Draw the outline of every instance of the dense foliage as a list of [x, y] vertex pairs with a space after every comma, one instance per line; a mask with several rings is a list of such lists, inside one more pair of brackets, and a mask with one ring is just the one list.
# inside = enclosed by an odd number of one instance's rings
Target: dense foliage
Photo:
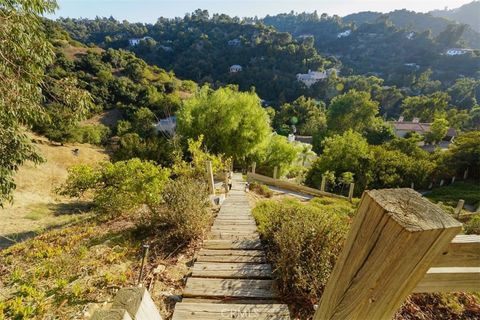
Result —
[[288, 301], [293, 304], [295, 312], [305, 317], [313, 312], [313, 305], [317, 303], [324, 289], [337, 257], [342, 249], [344, 239], [349, 226], [349, 215], [353, 213], [353, 208], [348, 202], [328, 199], [316, 199], [307, 204], [303, 204], [296, 200], [284, 200], [279, 202], [269, 200], [258, 203], [253, 212], [255, 218], [258, 224], [259, 231], [263, 238], [267, 242], [268, 256], [274, 265], [281, 289]]
[[[52, 12], [56, 7], [56, 2], [48, 0], [28, 1], [0, 1], [0, 40], [2, 44], [0, 48], [0, 78], [2, 82], [0, 90], [0, 208], [5, 201], [12, 200], [11, 192], [16, 187], [12, 175], [24, 162], [29, 160], [37, 163], [41, 162], [41, 157], [30, 143], [29, 139], [25, 132], [25, 127], [30, 128], [37, 122], [48, 119], [42, 104], [42, 91], [47, 92], [50, 96], [63, 104], [65, 108], [75, 110], [76, 118], [81, 118], [89, 104], [89, 98], [87, 93], [76, 88], [76, 81], [66, 78], [56, 81], [45, 76], [45, 69], [53, 60], [53, 48], [49, 42], [39, 15]], [[52, 84], [62, 89], [58, 91], [52, 90]]]
[[66, 182], [59, 191], [61, 194], [73, 197], [78, 197], [82, 196], [89, 191], [93, 192], [93, 202], [100, 212], [112, 216], [130, 212], [134, 212], [145, 205], [151, 208], [161, 203], [162, 198], [161, 193], [169, 177], [170, 171], [159, 167], [151, 162], [143, 162], [138, 159], [132, 159], [127, 161], [119, 161], [114, 163], [108, 162], [103, 163], [96, 167], [85, 165], [80, 165], [74, 166], [69, 169], [69, 175]]
[[186, 102], [177, 114], [178, 133], [184, 137], [191, 138], [197, 138], [203, 134], [205, 144], [208, 150], [214, 153], [222, 153], [233, 158], [235, 162], [244, 163], [247, 158], [255, 154], [266, 142], [271, 131], [267, 114], [260, 104], [259, 98], [255, 93], [247, 92], [238, 92], [236, 88], [226, 87], [213, 91], [208, 87], [203, 87], [196, 96]]

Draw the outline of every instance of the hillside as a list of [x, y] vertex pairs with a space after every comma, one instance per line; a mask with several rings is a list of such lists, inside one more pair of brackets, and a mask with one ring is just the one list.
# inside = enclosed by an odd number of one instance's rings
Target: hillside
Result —
[[[414, 31], [420, 33], [430, 30], [434, 36], [437, 36], [449, 26], [449, 24], [456, 23], [451, 19], [447, 19], [444, 17], [436, 16], [431, 13], [419, 13], [402, 9], [404, 10], [396, 10], [385, 14], [377, 12], [362, 12], [349, 15], [342, 18], [345, 23], [355, 23], [357, 26], [366, 23], [374, 23], [381, 19], [389, 19], [397, 28]], [[476, 30], [474, 25], [469, 24], [465, 29], [463, 33], [462, 38], [466, 46], [472, 48], [480, 49], [480, 34], [478, 30]]]
[[[103, 149], [86, 144], [70, 144], [62, 146], [51, 144], [44, 138], [32, 135], [36, 146], [46, 161], [38, 166], [28, 163], [21, 167], [15, 177], [17, 187], [14, 193], [14, 204], [7, 204], [4, 208], [0, 208], [0, 219], [2, 223], [0, 227], [0, 248], [43, 229], [68, 223], [84, 217], [82, 213], [89, 209], [84, 204], [56, 195], [54, 189], [60, 186], [65, 180], [67, 176], [67, 169], [71, 166], [77, 164], [94, 164], [109, 158]], [[73, 152], [77, 148], [79, 153]]]
[[434, 10], [429, 13], [432, 15], [438, 17], [446, 18], [460, 23], [467, 24], [475, 31], [480, 32], [480, 1], [476, 0], [457, 8], [453, 9], [447, 9], [441, 10]]

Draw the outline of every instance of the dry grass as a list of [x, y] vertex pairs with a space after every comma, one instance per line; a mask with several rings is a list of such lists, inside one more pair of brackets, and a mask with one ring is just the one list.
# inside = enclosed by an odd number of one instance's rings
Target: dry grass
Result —
[[86, 55], [89, 51], [90, 52], [100, 53], [104, 51], [102, 48], [97, 47], [93, 48], [85, 47], [79, 47], [68, 45], [67, 46], [63, 48], [64, 53], [67, 58], [68, 59], [72, 61], [76, 59], [78, 59], [78, 57], [82, 55]]
[[88, 119], [82, 122], [82, 124], [96, 125], [101, 124], [102, 124], [111, 128], [115, 128], [118, 121], [123, 119], [123, 111], [117, 108], [113, 109], [107, 110]]
[[[78, 211], [83, 212], [84, 206], [73, 201], [59, 196], [54, 193], [54, 189], [66, 180], [67, 168], [75, 164], [86, 163], [96, 163], [109, 158], [102, 149], [85, 144], [58, 146], [51, 145], [46, 139], [32, 135], [41, 154], [46, 159], [45, 163], [38, 165], [28, 163], [21, 167], [15, 178], [17, 188], [14, 193], [14, 204], [7, 204], [0, 212], [0, 249], [2, 245], [2, 237], [6, 236], [11, 239], [26, 234], [52, 226], [65, 224], [79, 218]], [[79, 148], [79, 154], [74, 156], [73, 149]]]

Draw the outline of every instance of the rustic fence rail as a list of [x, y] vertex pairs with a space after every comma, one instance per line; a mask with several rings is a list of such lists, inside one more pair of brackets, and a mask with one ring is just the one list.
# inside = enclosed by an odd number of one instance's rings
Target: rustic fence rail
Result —
[[318, 196], [326, 196], [341, 199], [347, 200], [350, 198], [335, 194], [309, 187], [290, 182], [278, 179], [276, 179], [266, 176], [255, 173], [249, 172], [247, 174], [247, 180], [251, 182], [252, 181], [257, 181], [266, 184], [274, 186], [280, 188], [296, 192], [299, 192], [311, 195]]
[[471, 236], [457, 235], [461, 230], [461, 224], [439, 207], [411, 189], [384, 189], [364, 192], [350, 231], [341, 254], [338, 259], [328, 282], [316, 313], [313, 319], [391, 319], [407, 296], [413, 292], [471, 291], [480, 290], [480, 236]]

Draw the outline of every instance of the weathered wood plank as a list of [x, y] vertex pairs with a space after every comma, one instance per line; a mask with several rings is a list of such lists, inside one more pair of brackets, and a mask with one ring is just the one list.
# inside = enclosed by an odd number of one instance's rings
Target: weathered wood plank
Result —
[[447, 249], [442, 252], [433, 263], [431, 267], [480, 267], [480, 235], [457, 235], [448, 246]]
[[242, 239], [254, 240], [259, 238], [258, 234], [235, 234], [229, 233], [231, 234], [223, 233], [213, 233], [209, 234], [209, 239], [224, 240], [244, 240]]
[[410, 189], [369, 190], [364, 193], [343, 249], [332, 273], [314, 317], [315, 320], [326, 319], [391, 319], [403, 301], [415, 288], [435, 260], [461, 229], [461, 224], [437, 206]]
[[284, 304], [226, 304], [204, 303], [182, 303], [177, 304], [172, 320], [190, 320], [188, 319], [211, 320], [240, 319], [271, 320], [283, 320], [290, 319], [288, 306]]
[[237, 225], [233, 224], [229, 225], [223, 224], [214, 224], [212, 227], [212, 231], [213, 229], [224, 230], [257, 230], [257, 226], [254, 224], [247, 224]]
[[273, 280], [229, 279], [210, 279], [189, 277], [184, 290], [183, 296], [188, 297], [219, 297], [242, 298], [253, 298], [268, 299], [277, 298], [278, 294], [275, 288]]
[[264, 256], [243, 256], [221, 255], [205, 255], [203, 256], [198, 256], [196, 261], [199, 262], [209, 262], [230, 263], [266, 263], [266, 257]]
[[272, 277], [272, 270], [270, 264], [259, 264], [237, 263], [204, 263], [196, 262], [192, 269], [192, 276], [195, 277], [220, 278], [238, 278], [263, 279]]
[[253, 250], [257, 250], [262, 248], [261, 240], [257, 239], [235, 240], [226, 240], [213, 239], [209, 240], [205, 240], [203, 247], [207, 249], [234, 249]]
[[182, 300], [182, 303], [211, 303], [220, 304], [224, 303], [233, 304], [278, 304], [278, 299], [236, 299], [220, 298], [188, 298], [184, 297]]
[[300, 192], [317, 196], [325, 196], [337, 198], [342, 199], [349, 199], [346, 197], [326, 192], [316, 189], [286, 181], [275, 179], [261, 175], [257, 174], [248, 173], [246, 178], [250, 181], [254, 180], [263, 183], [285, 189], [297, 192]]
[[209, 256], [215, 255], [234, 256], [248, 256], [265, 257], [265, 254], [263, 250], [219, 250], [201, 249], [198, 253], [198, 255]]
[[413, 292], [445, 292], [468, 291], [480, 291], [480, 267], [440, 267], [438, 268], [430, 268], [421, 281], [417, 285]]

